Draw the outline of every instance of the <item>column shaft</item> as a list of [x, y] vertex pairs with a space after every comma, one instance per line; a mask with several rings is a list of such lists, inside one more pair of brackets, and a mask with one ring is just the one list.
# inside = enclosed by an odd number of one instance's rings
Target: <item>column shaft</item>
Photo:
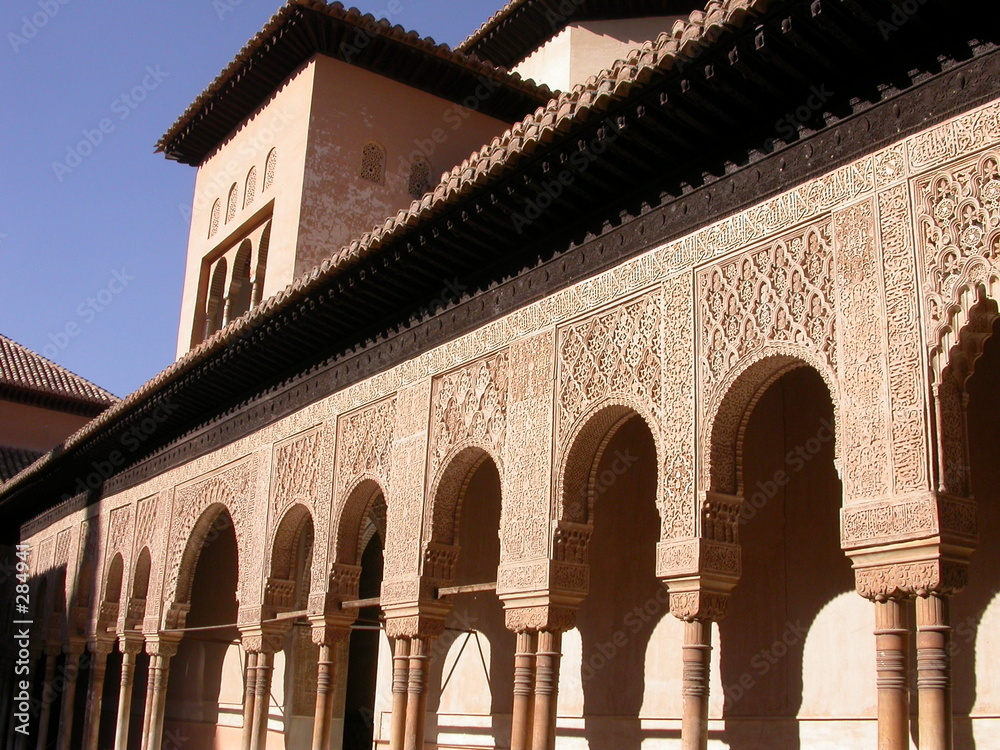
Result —
[[251, 746], [251, 750], [264, 750], [267, 742], [267, 729], [269, 713], [271, 676], [273, 668], [273, 653], [263, 651], [258, 654], [256, 666], [255, 694], [253, 716], [253, 734]]
[[135, 668], [137, 654], [129, 648], [123, 653], [122, 670], [121, 674], [114, 750], [127, 750]]
[[87, 708], [84, 727], [84, 750], [97, 750], [99, 740], [104, 684], [107, 666], [108, 646], [99, 643], [92, 651], [92, 660], [87, 700]]
[[156, 657], [152, 655], [149, 655], [147, 671], [147, 679], [146, 692], [144, 704], [141, 745], [141, 750], [149, 750], [150, 744], [150, 736], [152, 728], [154, 707], [154, 680]]
[[162, 654], [150, 657], [155, 666], [152, 670], [153, 689], [152, 694], [153, 701], [150, 730], [148, 740], [148, 750], [161, 750], [164, 726], [166, 702], [169, 674], [170, 656]]
[[532, 728], [532, 717], [534, 706], [535, 678], [535, 666], [537, 647], [537, 634], [524, 632], [517, 634], [517, 647], [514, 668], [514, 687], [511, 750], [531, 750]]
[[406, 731], [407, 694], [409, 675], [409, 664], [410, 640], [402, 638], [397, 638], [394, 643], [392, 692], [393, 697], [390, 732], [390, 750], [403, 750]]
[[708, 725], [710, 662], [712, 647], [712, 622], [708, 620], [693, 620], [684, 622], [683, 668], [682, 675], [683, 706], [682, 727], [682, 750], [706, 750], [708, 741]]
[[333, 708], [331, 692], [333, 682], [335, 678], [331, 656], [331, 648], [327, 645], [320, 645], [317, 666], [317, 682], [314, 726], [312, 746], [313, 750], [329, 750]]
[[63, 690], [59, 725], [56, 746], [56, 750], [70, 750], [74, 720], [74, 715], [76, 686], [79, 670], [80, 652], [71, 651], [66, 655], [65, 670], [65, 686]]
[[878, 701], [878, 750], [909, 750], [908, 724], [909, 719], [907, 654], [909, 633], [906, 623], [906, 613], [902, 602], [894, 600], [876, 603], [876, 658]]
[[45, 750], [48, 742], [49, 729], [51, 722], [51, 708], [55, 693], [53, 685], [55, 677], [55, 671], [57, 663], [57, 656], [46, 648], [42, 693], [42, 699], [37, 738], [37, 750]]
[[430, 638], [414, 638], [410, 641], [409, 660], [409, 668], [405, 714], [406, 718], [406, 729], [403, 747], [407, 750], [423, 750], [424, 742], [427, 695], [427, 675], [429, 664]]
[[250, 750], [252, 745], [252, 738], [254, 723], [253, 717], [254, 713], [257, 652], [246, 652], [246, 663], [244, 673], [245, 686], [243, 710], [242, 750]]
[[534, 698], [531, 750], [554, 750], [555, 744], [557, 700], [558, 696], [559, 670], [561, 654], [561, 632], [542, 631], [537, 634], [537, 649], [535, 673], [536, 678]]
[[949, 649], [950, 641], [949, 603], [946, 597], [932, 594], [916, 598], [917, 629], [917, 675], [919, 730], [919, 750], [953, 750], [951, 678]]

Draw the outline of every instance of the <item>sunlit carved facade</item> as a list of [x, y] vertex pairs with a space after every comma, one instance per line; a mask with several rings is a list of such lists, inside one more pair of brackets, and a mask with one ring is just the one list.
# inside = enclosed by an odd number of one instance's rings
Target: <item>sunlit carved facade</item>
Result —
[[[66, 452], [0, 488], [5, 510], [20, 514], [20, 540], [32, 549], [34, 688], [80, 661], [87, 669], [40, 709], [23, 747], [37, 747], [43, 725], [60, 748], [416, 748], [619, 749], [995, 748], [1000, 731], [1000, 476], [993, 454], [1000, 423], [1000, 348], [991, 337], [1000, 311], [1000, 54], [964, 5], [930, 1], [909, 19], [882, 2], [728, 2], [710, 3], [588, 85], [559, 96], [449, 172], [432, 191], [206, 341], [68, 443]], [[97, 491], [60, 500], [64, 488], [146, 418], [150, 436]], [[828, 107], [794, 115], [838, 50], [880, 46], [872, 59], [844, 63]], [[509, 7], [465, 45], [500, 64], [521, 31]], [[382, 144], [390, 170], [397, 155], [378, 134], [362, 134], [350, 178], [372, 167], [371, 142]], [[290, 241], [268, 252], [294, 267], [303, 232], [281, 228]], [[722, 142], [708, 130], [743, 112], [745, 126]], [[789, 143], [772, 141], [773, 124], [791, 116], [798, 133]], [[208, 200], [193, 236], [208, 237], [219, 220]], [[278, 177], [294, 159], [278, 137]], [[29, 501], [52, 508], [31, 518]]]

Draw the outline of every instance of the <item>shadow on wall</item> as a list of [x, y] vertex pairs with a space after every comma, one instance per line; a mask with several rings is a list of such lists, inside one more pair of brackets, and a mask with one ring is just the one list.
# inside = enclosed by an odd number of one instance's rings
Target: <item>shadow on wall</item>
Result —
[[[516, 638], [505, 626], [503, 607], [495, 591], [454, 595], [444, 635], [435, 643], [429, 684], [431, 688], [428, 703], [428, 736], [441, 743], [450, 742], [454, 735], [488, 735], [474, 741], [496, 747], [508, 747], [510, 742], [510, 718], [513, 708], [513, 669]], [[486, 459], [475, 470], [461, 498], [458, 523], [460, 552], [456, 568], [454, 586], [496, 582], [500, 558], [500, 542], [501, 488], [498, 470], [492, 460]], [[450, 726], [448, 714], [467, 713], [489, 718], [489, 729]]]
[[[855, 590], [850, 563], [840, 548], [839, 525], [842, 490], [834, 465], [833, 411], [829, 393], [821, 377], [809, 367], [790, 371], [769, 387], [757, 404], [747, 426], [743, 445], [745, 497], [748, 502], [757, 493], [756, 502], [745, 506], [741, 534], [743, 574], [729, 604], [727, 617], [719, 624], [721, 677], [725, 692], [723, 740], [734, 750], [780, 747], [789, 750], [807, 747], [799, 718], [832, 718], [862, 716], [867, 707], [855, 705], [859, 686], [874, 681], [874, 671], [864, 671], [862, 662], [875, 654], [861, 656], [861, 670], [848, 652], [865, 647], [850, 636], [851, 625], [858, 624], [863, 632], [871, 631], [873, 615], [856, 624], [853, 612], [866, 612], [869, 605], [859, 597], [841, 597]], [[828, 650], [826, 664], [806, 664], [806, 643], [814, 626], [825, 629], [817, 635]], [[815, 622], [818, 614], [836, 600], [834, 614], [823, 613], [822, 626]], [[805, 693], [821, 699], [804, 705]]]
[[[635, 416], [619, 428], [610, 441], [597, 467], [597, 476], [616, 477], [604, 486], [594, 505], [594, 530], [589, 549], [590, 592], [578, 610], [577, 625], [582, 643], [580, 676], [585, 720], [584, 736], [592, 750], [614, 747], [618, 750], [639, 750], [648, 733], [642, 731], [639, 718], [645, 696], [647, 647], [658, 622], [668, 614], [666, 591], [656, 577], [655, 556], [660, 524], [656, 503], [656, 450], [652, 436], [643, 419]], [[612, 468], [618, 460], [619, 472]]]
[[[171, 664], [167, 695], [165, 731], [175, 731], [211, 746], [219, 719], [224, 667], [227, 655], [239, 640], [239, 632], [233, 624], [237, 621], [238, 607], [236, 595], [238, 576], [238, 557], [235, 530], [228, 512], [223, 511], [215, 520], [198, 559], [191, 588], [191, 608], [184, 628], [189, 629], [229, 624], [230, 627], [185, 633]], [[233, 691], [238, 701], [242, 689], [241, 685]]]
[[[955, 731], [955, 746], [972, 750], [977, 747], [970, 717], [973, 713], [995, 715], [1000, 707], [1000, 689], [996, 680], [984, 682], [983, 677], [995, 675], [997, 646], [989, 643], [988, 633], [980, 628], [987, 615], [994, 624], [1000, 615], [1000, 545], [1000, 466], [996, 454], [1000, 439], [1000, 337], [1000, 321], [994, 324], [994, 335], [986, 342], [982, 357], [976, 362], [974, 374], [966, 386], [969, 394], [968, 414], [971, 484], [977, 503], [980, 542], [971, 562], [968, 588], [953, 598], [951, 612]], [[977, 661], [981, 668], [977, 676]], [[992, 655], [987, 651], [992, 646]]]

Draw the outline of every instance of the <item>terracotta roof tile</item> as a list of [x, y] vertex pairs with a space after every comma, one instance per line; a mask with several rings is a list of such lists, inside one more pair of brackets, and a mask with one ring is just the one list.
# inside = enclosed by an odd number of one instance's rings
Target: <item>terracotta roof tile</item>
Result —
[[0, 446], [0, 483], [7, 481], [42, 456], [44, 453], [8, 446]]
[[0, 385], [37, 395], [53, 397], [94, 405], [109, 406], [119, 400], [115, 396], [87, 380], [54, 363], [37, 353], [0, 334]]

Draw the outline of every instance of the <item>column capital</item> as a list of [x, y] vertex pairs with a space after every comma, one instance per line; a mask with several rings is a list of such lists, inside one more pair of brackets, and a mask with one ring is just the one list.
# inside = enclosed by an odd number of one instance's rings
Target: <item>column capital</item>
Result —
[[356, 618], [340, 620], [320, 615], [310, 616], [311, 634], [312, 642], [318, 646], [333, 647], [350, 641], [351, 625]]
[[266, 624], [255, 627], [240, 629], [242, 645], [245, 652], [274, 654], [283, 649], [285, 638], [291, 626], [291, 620], [286, 623]]
[[106, 637], [102, 638], [98, 637], [88, 641], [89, 651], [95, 655], [107, 657], [114, 649], [115, 643], [115, 639]]
[[169, 633], [171, 634], [160, 633], [147, 637], [145, 644], [146, 653], [151, 656], [172, 657], [176, 655], [181, 638], [180, 634]]
[[507, 629], [516, 633], [531, 633], [546, 632], [561, 633], [573, 628], [576, 623], [576, 608], [550, 604], [542, 604], [531, 606], [505, 606], [505, 624]]
[[951, 595], [965, 588], [968, 583], [968, 563], [963, 560], [932, 559], [885, 561], [866, 565], [855, 562], [856, 589], [860, 595], [873, 601], [882, 602], [932, 594]]
[[141, 633], [132, 632], [129, 632], [119, 635], [119, 647], [123, 654], [128, 654], [135, 656], [142, 652], [144, 644], [144, 638]]
[[719, 581], [711, 578], [697, 577], [695, 578], [671, 580], [664, 582], [669, 594], [669, 608], [672, 615], [685, 622], [719, 621], [725, 617], [731, 591], [736, 581], [728, 580]]

